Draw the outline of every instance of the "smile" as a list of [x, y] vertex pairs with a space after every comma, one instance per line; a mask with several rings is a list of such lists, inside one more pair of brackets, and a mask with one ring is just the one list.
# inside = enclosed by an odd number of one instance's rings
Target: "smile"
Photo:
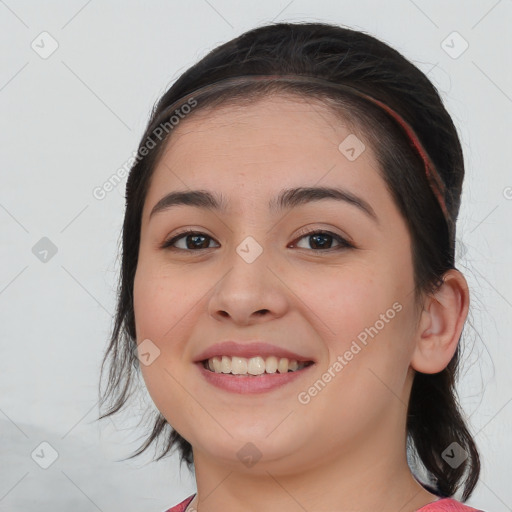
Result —
[[260, 356], [249, 358], [222, 356], [217, 356], [199, 362], [195, 365], [199, 370], [203, 378], [210, 384], [223, 390], [241, 394], [264, 393], [279, 388], [300, 378], [310, 370], [316, 364], [312, 361], [304, 362], [271, 356], [264, 358]]
[[299, 361], [285, 357], [281, 358], [274, 356], [262, 357], [264, 356], [257, 356], [249, 358], [225, 356], [217, 356], [203, 361], [203, 365], [206, 369], [219, 374], [226, 374], [252, 376], [256, 376], [264, 374], [273, 374], [278, 373], [282, 374], [297, 371], [313, 363], [312, 361]]

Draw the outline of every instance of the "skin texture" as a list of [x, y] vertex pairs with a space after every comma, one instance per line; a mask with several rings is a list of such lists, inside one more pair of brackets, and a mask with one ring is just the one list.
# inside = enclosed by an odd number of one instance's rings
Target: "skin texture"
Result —
[[[209, 512], [225, 510], [268, 511], [413, 511], [437, 499], [417, 483], [407, 465], [405, 443], [406, 411], [414, 370], [435, 374], [448, 364], [456, 348], [468, 308], [469, 297], [466, 281], [458, 271], [450, 271], [435, 297], [426, 297], [422, 305], [415, 304], [410, 234], [379, 172], [374, 153], [365, 135], [333, 115], [319, 103], [281, 94], [254, 102], [249, 107], [223, 106], [193, 113], [176, 128], [153, 175], [144, 206], [138, 264], [134, 285], [134, 303], [138, 344], [149, 338], [161, 352], [149, 366], [140, 365], [149, 393], [166, 420], [193, 445], [198, 494], [188, 509]], [[226, 340], [251, 341], [257, 338], [313, 358], [317, 363], [310, 373], [281, 388], [260, 395], [236, 394], [213, 387], [203, 379], [193, 361], [209, 345]], [[283, 189], [300, 186], [334, 186], [344, 188], [368, 202], [376, 213], [378, 222], [350, 203], [327, 199], [271, 214], [267, 202]], [[306, 404], [298, 402], [298, 393], [307, 391], [367, 327], [373, 326], [397, 302], [402, 307], [323, 389]], [[167, 192], [197, 188], [223, 194], [229, 207], [226, 214], [188, 206], [176, 206], [149, 218], [150, 210]], [[175, 241], [176, 251], [158, 247], [187, 226], [208, 236], [199, 249], [187, 249], [186, 238]], [[355, 134], [367, 147], [357, 159], [350, 162], [337, 146], [350, 134]], [[236, 253], [236, 247], [249, 235], [264, 249], [261, 255], [250, 265]], [[300, 231], [328, 230], [352, 242], [356, 248], [340, 248], [335, 238], [325, 238], [326, 249]], [[236, 454], [249, 441], [262, 453], [256, 464], [247, 468]]]

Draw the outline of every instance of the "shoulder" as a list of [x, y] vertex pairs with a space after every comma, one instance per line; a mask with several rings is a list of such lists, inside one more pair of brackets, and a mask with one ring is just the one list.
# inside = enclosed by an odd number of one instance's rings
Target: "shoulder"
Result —
[[165, 511], [166, 512], [184, 512], [186, 508], [192, 500], [196, 494], [192, 494], [192, 495], [186, 498], [185, 500], [171, 508]]
[[486, 512], [480, 509], [476, 509], [462, 503], [452, 498], [443, 498], [428, 504], [421, 508], [416, 511], [418, 512]]

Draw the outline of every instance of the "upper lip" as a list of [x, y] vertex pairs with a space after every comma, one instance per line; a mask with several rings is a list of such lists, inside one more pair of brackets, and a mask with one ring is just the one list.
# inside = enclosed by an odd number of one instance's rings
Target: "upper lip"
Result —
[[225, 341], [211, 346], [196, 356], [195, 362], [200, 362], [218, 356], [235, 356], [249, 358], [259, 356], [265, 357], [272, 356], [305, 362], [314, 361], [314, 358], [303, 356], [287, 349], [264, 342], [258, 341], [247, 343], [240, 343], [233, 341]]

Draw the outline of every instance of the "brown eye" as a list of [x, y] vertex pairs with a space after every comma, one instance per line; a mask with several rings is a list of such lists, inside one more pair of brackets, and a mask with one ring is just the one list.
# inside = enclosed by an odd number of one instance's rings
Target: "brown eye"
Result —
[[[296, 242], [292, 246], [300, 248], [310, 249], [316, 252], [325, 252], [331, 250], [340, 250], [348, 248], [353, 248], [354, 246], [342, 237], [334, 233], [327, 231], [318, 230], [302, 234], [297, 240], [305, 239], [309, 238], [309, 247], [300, 247]], [[179, 234], [164, 242], [161, 247], [163, 249], [168, 249], [192, 252], [212, 248], [209, 243], [214, 239], [205, 233], [189, 230]], [[181, 243], [181, 247], [176, 245], [178, 241]], [[333, 242], [337, 242], [336, 246], [332, 247]]]
[[[195, 231], [187, 231], [179, 234], [167, 241], [162, 245], [162, 248], [171, 248], [179, 250], [187, 250], [194, 251], [200, 249], [208, 249], [210, 242], [213, 238], [203, 233]], [[176, 242], [181, 241], [182, 238], [184, 242], [181, 247], [175, 247]]]
[[[302, 234], [298, 240], [305, 238], [309, 238], [309, 247], [298, 247], [300, 248], [313, 249], [318, 253], [318, 249], [323, 250], [335, 250], [353, 247], [351, 244], [342, 237], [332, 232], [319, 230], [321, 231], [313, 231], [308, 233]], [[338, 246], [332, 247], [333, 240], [338, 242]]]

